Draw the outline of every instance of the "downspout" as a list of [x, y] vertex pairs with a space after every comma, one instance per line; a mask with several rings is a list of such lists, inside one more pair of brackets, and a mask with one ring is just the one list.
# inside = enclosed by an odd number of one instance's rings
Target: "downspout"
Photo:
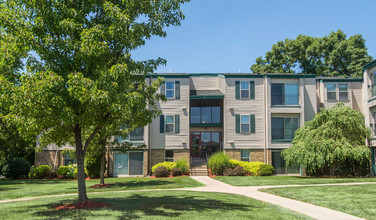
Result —
[[269, 127], [268, 126], [268, 121], [269, 117], [268, 112], [268, 105], [267, 100], [268, 95], [267, 90], [268, 92], [267, 85], [268, 87], [267, 77], [265, 74], [263, 78], [264, 80], [264, 109], [265, 107], [264, 116], [264, 136], [264, 143], [265, 141], [264, 148], [264, 160], [265, 164], [268, 164], [267, 157], [268, 159], [267, 154], [268, 136]]
[[58, 147], [56, 147], [56, 150], [54, 162], [54, 168], [52, 169], [56, 170], [56, 164], [58, 151]]
[[[148, 143], [147, 141], [148, 149], [148, 176], [151, 176], [152, 175], [151, 160], [151, 145], [150, 147], [151, 133], [150, 124], [146, 125], [148, 126]], [[152, 78], [151, 74], [149, 74], [149, 87], [151, 86], [151, 82]], [[148, 105], [148, 106], [149, 111], [151, 107], [150, 106], [150, 102]]]

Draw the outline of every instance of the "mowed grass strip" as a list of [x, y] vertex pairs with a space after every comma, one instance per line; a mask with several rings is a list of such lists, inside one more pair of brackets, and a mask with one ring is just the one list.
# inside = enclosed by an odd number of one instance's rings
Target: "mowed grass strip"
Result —
[[235, 186], [258, 186], [281, 185], [302, 185], [321, 184], [344, 183], [370, 182], [376, 182], [376, 178], [316, 178], [312, 177], [290, 176], [222, 176], [220, 177], [215, 177], [216, 180]]
[[[23, 198], [27, 198], [39, 196], [73, 193], [77, 193], [78, 190], [77, 185], [77, 180], [37, 180], [39, 179], [31, 180], [6, 180], [2, 179], [0, 182], [0, 200]], [[205, 186], [189, 177], [159, 178], [129, 177], [124, 178], [105, 178], [105, 184], [113, 184], [113, 186], [108, 188], [89, 188], [90, 186], [99, 184], [99, 179], [86, 180], [87, 191], [90, 192], [115, 191], [130, 190], [157, 189], [187, 188]]]
[[246, 197], [229, 194], [182, 191], [151, 191], [149, 192], [137, 192], [117, 193], [111, 192], [89, 195], [90, 199], [94, 201], [103, 202], [112, 204], [111, 206], [103, 208], [75, 210], [53, 210], [55, 206], [74, 202], [76, 197], [42, 198], [30, 201], [6, 203], [0, 205], [0, 219], [168, 219], [172, 218], [177, 219], [187, 219], [191, 220], [196, 219], [309, 219], [308, 217], [286, 209]]
[[329, 208], [367, 219], [376, 219], [376, 198], [376, 185], [370, 184], [366, 185], [330, 186], [317, 186], [301, 187], [277, 188], [263, 189], [262, 191], [285, 197], [294, 199], [325, 207]]

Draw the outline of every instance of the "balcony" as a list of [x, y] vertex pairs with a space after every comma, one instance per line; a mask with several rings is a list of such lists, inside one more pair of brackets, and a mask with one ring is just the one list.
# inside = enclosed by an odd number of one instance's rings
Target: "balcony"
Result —
[[276, 93], [272, 93], [271, 98], [271, 104], [272, 106], [281, 105], [285, 106], [286, 105], [299, 105], [299, 94], [290, 94]]
[[223, 120], [222, 119], [222, 100], [191, 100], [190, 115], [190, 126], [193, 127], [222, 127]]

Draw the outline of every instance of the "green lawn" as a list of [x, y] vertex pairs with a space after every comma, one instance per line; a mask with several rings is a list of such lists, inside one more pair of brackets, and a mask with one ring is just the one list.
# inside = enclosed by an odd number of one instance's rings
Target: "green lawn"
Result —
[[228, 194], [181, 191], [152, 191], [148, 192], [139, 192], [117, 193], [112, 192], [89, 195], [93, 201], [105, 202], [113, 205], [105, 208], [85, 210], [55, 210], [51, 208], [55, 206], [73, 202], [75, 197], [53, 198], [46, 198], [22, 202], [5, 203], [0, 205], [0, 219], [167, 219], [171, 218], [180, 219], [187, 219], [191, 220], [196, 219], [307, 219], [308, 217], [283, 208], [258, 201], [250, 198]]
[[339, 186], [322, 186], [282, 188], [276, 188], [264, 189], [262, 190], [270, 193], [310, 203], [317, 205], [326, 207], [360, 217], [368, 219], [376, 219], [376, 185], [369, 184], [367, 185]]
[[[77, 193], [77, 180], [8, 180], [0, 179], [0, 200], [22, 198], [49, 195], [72, 193]], [[114, 186], [107, 188], [87, 188], [88, 192], [111, 191], [130, 190], [153, 189], [161, 189], [182, 188], [203, 186], [204, 185], [188, 177], [160, 178], [159, 179], [138, 177], [136, 178], [127, 177], [125, 178], [105, 178], [105, 184], [114, 184]], [[85, 181], [88, 187], [99, 183], [99, 179]]]
[[376, 178], [315, 178], [311, 177], [291, 176], [261, 176], [257, 177], [253, 176], [242, 176], [238, 177], [234, 176], [222, 176], [220, 177], [215, 177], [216, 180], [235, 186], [257, 186], [280, 185], [303, 185], [318, 184], [341, 183], [365, 182], [376, 182]]

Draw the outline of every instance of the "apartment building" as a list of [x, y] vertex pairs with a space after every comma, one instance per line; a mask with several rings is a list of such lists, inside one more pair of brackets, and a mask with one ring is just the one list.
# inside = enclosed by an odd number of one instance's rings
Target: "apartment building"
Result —
[[[373, 137], [371, 145], [376, 147], [375, 117], [376, 113], [376, 91], [375, 87], [376, 61], [365, 67], [364, 83], [362, 78], [336, 78], [318, 77], [308, 74], [235, 74], [231, 73], [217, 74], [155, 74], [148, 77], [146, 81], [155, 80], [159, 77], [165, 78], [165, 82], [158, 91], [167, 97], [167, 101], [159, 103], [159, 107], [162, 112], [161, 116], [153, 120], [151, 124], [130, 133], [128, 137], [119, 140], [124, 141], [130, 141], [134, 146], [145, 145], [145, 149], [137, 149], [128, 152], [108, 151], [107, 156], [108, 175], [113, 176], [145, 176], [150, 174], [152, 165], [165, 161], [176, 161], [183, 157], [190, 161], [199, 158], [205, 158], [216, 152], [223, 151], [234, 159], [246, 161], [260, 161], [274, 166], [277, 174], [302, 174], [300, 167], [287, 167], [280, 153], [284, 149], [290, 147], [296, 129], [304, 125], [306, 121], [312, 120], [320, 108], [328, 108], [340, 102], [358, 111], [364, 112], [366, 116], [366, 123], [373, 128]], [[63, 154], [53, 146], [49, 146], [47, 150], [36, 155], [37, 164], [50, 164], [65, 165], [74, 160]]]

